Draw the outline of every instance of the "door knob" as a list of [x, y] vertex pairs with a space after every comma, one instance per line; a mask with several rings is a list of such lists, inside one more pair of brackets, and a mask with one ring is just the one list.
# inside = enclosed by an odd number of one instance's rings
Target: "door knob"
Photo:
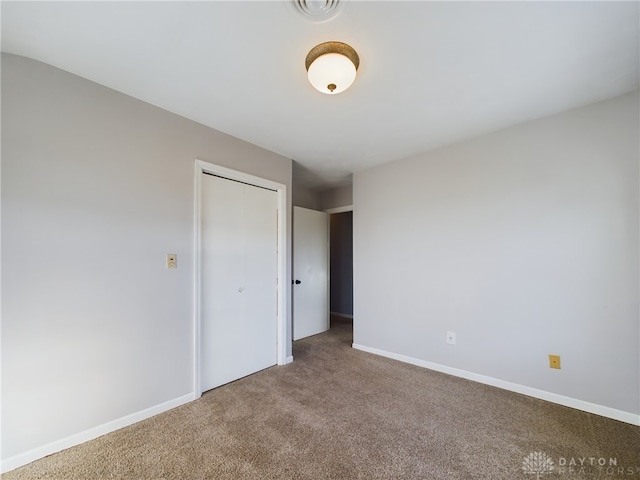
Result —
[[298, 285], [302, 283], [300, 280], [295, 280], [295, 284]]

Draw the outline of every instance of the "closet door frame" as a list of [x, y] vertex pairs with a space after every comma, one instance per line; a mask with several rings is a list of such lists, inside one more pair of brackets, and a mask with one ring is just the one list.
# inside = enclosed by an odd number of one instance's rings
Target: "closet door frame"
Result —
[[201, 376], [201, 249], [201, 227], [202, 223], [201, 210], [201, 181], [203, 173], [208, 173], [225, 178], [273, 190], [277, 192], [277, 232], [278, 236], [277, 269], [277, 334], [276, 338], [277, 364], [282, 365], [287, 363], [286, 327], [288, 295], [287, 282], [286, 228], [287, 222], [286, 199], [286, 185], [225, 167], [196, 159], [194, 171], [194, 300], [193, 339], [194, 391], [197, 399], [202, 395]]

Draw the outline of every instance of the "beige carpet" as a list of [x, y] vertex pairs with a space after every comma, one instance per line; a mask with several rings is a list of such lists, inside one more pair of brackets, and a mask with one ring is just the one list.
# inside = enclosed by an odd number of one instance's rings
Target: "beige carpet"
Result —
[[[463, 380], [351, 349], [351, 324], [335, 319], [332, 331], [294, 343], [294, 364], [275, 367], [207, 393], [199, 400], [2, 475], [3, 480], [28, 479], [405, 479], [590, 479], [640, 478], [640, 428], [469, 381]], [[553, 464], [529, 463], [526, 471], [522, 463], [532, 452], [541, 452]], [[616, 458], [615, 470], [599, 469], [599, 459]], [[570, 461], [590, 463], [589, 457], [595, 458], [595, 466], [569, 468]]]

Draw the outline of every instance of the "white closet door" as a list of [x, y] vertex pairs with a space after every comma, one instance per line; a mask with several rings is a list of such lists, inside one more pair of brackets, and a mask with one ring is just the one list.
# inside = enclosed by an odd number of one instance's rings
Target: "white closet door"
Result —
[[277, 192], [210, 175], [202, 174], [201, 233], [201, 387], [205, 391], [254, 373], [277, 363]]

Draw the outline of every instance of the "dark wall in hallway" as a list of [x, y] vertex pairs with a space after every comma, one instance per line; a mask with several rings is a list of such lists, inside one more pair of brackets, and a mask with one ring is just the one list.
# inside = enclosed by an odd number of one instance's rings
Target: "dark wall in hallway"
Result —
[[331, 277], [330, 284], [330, 307], [331, 312], [349, 315], [353, 315], [353, 212], [345, 212], [330, 215], [330, 273]]

